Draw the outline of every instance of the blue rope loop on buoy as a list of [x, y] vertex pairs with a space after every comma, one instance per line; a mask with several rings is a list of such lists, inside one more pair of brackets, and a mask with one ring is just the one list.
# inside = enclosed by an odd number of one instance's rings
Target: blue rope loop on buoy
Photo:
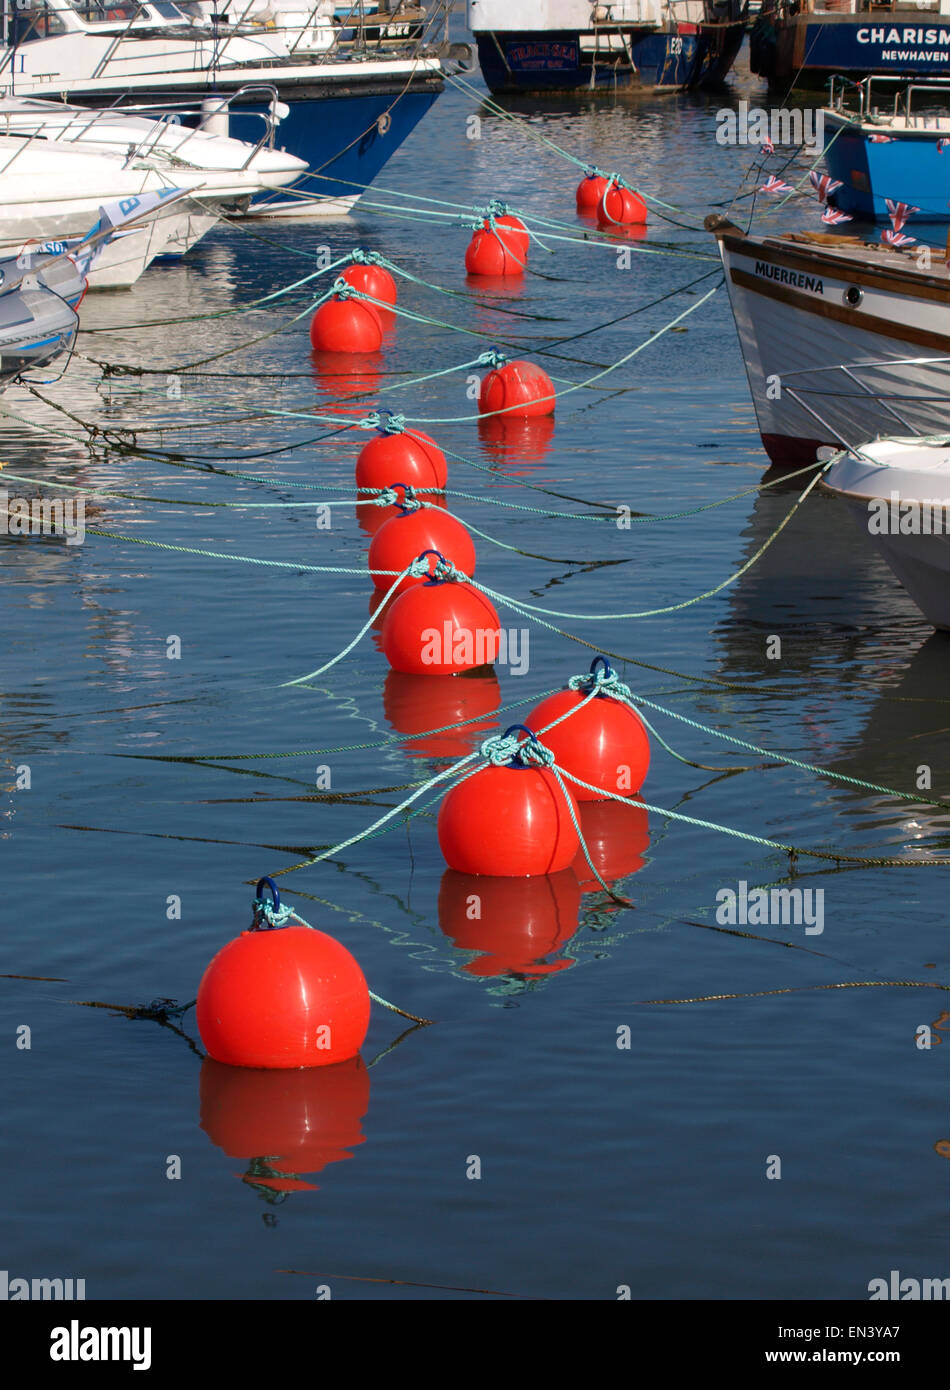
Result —
[[568, 682], [568, 688], [578, 693], [589, 694], [596, 691], [596, 697], [609, 696], [630, 704], [632, 700], [632, 690], [623, 682], [604, 656], [598, 655], [592, 662], [588, 673], [571, 677]]
[[338, 276], [334, 281], [332, 288], [332, 293], [338, 297], [345, 300], [355, 296], [360, 297], [357, 291], [351, 286], [343, 278]]
[[[514, 769], [541, 768], [552, 767], [555, 761], [553, 752], [540, 743], [535, 733], [526, 725], [518, 723], [508, 727], [503, 734], [490, 737], [480, 745], [480, 754], [494, 766], [507, 766]], [[518, 731], [528, 736], [522, 743], [517, 736]]]
[[[408, 570], [410, 576], [424, 578], [426, 585], [431, 586], [446, 582], [470, 582], [469, 576], [459, 570], [436, 549], [427, 549], [412, 561]], [[430, 571], [428, 563], [428, 556], [436, 556], [436, 563]]]
[[[402, 482], [394, 482], [386, 491], [394, 493], [396, 489], [403, 489], [403, 499], [394, 498], [394, 504], [403, 516], [409, 515], [427, 505], [417, 495], [412, 485]], [[382, 500], [377, 498], [377, 504]]]
[[[253, 918], [250, 930], [274, 930], [286, 925], [292, 914], [292, 910], [289, 906], [281, 904], [278, 888], [271, 877], [265, 876], [260, 879], [256, 886], [253, 904]], [[270, 890], [271, 902], [264, 895], [264, 890]]]

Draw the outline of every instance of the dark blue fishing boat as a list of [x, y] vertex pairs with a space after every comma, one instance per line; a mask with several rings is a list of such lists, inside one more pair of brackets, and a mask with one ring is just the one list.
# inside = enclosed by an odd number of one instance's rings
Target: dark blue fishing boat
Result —
[[491, 91], [498, 93], [611, 90], [629, 88], [680, 90], [721, 84], [733, 65], [744, 36], [748, 0], [624, 0], [603, 4], [588, 0], [548, 0], [543, 5], [530, 0], [468, 0], [468, 23], [476, 38], [482, 74]]
[[935, 75], [950, 75], [950, 4], [945, 0], [911, 6], [899, 0], [792, 0], [765, 0], [750, 33], [750, 69], [778, 87], [822, 88], [836, 73], [859, 79], [876, 73], [927, 79]]

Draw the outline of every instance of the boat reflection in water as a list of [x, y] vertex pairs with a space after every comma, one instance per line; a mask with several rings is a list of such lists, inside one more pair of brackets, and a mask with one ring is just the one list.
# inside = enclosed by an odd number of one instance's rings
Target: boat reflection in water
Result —
[[350, 1151], [366, 1141], [361, 1126], [369, 1107], [370, 1081], [366, 1065], [359, 1056], [337, 1065], [289, 1070], [266, 1070], [234, 1067], [206, 1058], [202, 1064], [200, 1079], [200, 1127], [223, 1153], [248, 1164], [240, 1178], [273, 1205], [293, 1191], [318, 1191], [318, 1186], [300, 1175], [312, 1175], [353, 1156]]

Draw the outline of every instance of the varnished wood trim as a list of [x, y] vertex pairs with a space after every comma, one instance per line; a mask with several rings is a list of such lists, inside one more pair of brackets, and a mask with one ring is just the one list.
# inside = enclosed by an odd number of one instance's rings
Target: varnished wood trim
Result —
[[768, 281], [737, 268], [732, 268], [729, 274], [733, 283], [743, 288], [817, 316], [833, 320], [863, 331], [950, 355], [950, 338], [913, 326], [898, 323], [804, 294], [791, 288]]
[[853, 284], [888, 290], [899, 295], [950, 304], [950, 281], [901, 269], [865, 267], [835, 256], [823, 248], [814, 248], [806, 252], [798, 252], [791, 248], [777, 248], [742, 236], [734, 237], [727, 234], [721, 237], [722, 243], [730, 252], [815, 276], [823, 274]]

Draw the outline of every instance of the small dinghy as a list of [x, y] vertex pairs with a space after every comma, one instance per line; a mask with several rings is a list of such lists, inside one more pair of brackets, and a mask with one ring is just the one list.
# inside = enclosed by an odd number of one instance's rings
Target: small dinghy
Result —
[[880, 552], [929, 622], [939, 629], [950, 630], [950, 436], [881, 438], [843, 455], [834, 462], [822, 480], [822, 487], [845, 500], [854, 519]]
[[85, 275], [63, 245], [54, 243], [20, 256], [0, 259], [0, 389], [28, 369], [45, 367], [71, 347], [79, 322], [77, 309], [87, 286]]

